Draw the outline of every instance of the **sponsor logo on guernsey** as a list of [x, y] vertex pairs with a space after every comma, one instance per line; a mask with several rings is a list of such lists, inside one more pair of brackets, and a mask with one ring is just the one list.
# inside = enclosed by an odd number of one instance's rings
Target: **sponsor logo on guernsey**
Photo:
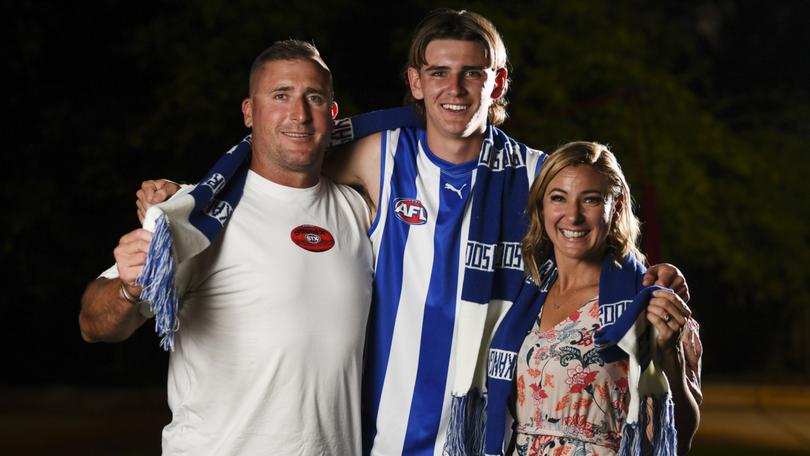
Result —
[[469, 268], [484, 271], [494, 271], [494, 269], [511, 269], [523, 271], [523, 263], [521, 245], [519, 242], [501, 242], [497, 244], [485, 244], [473, 241], [468, 241], [466, 251], [465, 266]]
[[424, 225], [427, 221], [427, 212], [420, 200], [403, 198], [399, 198], [394, 201], [394, 211], [397, 217], [404, 222], [413, 225]]
[[445, 183], [444, 188], [445, 189], [450, 190], [457, 194], [460, 199], [463, 199], [462, 192], [462, 191], [466, 186], [466, 184], [462, 184], [461, 188], [456, 189], [453, 185], [449, 183]]
[[618, 301], [620, 302], [604, 304], [600, 304], [599, 319], [601, 328], [604, 328], [615, 323], [619, 318], [627, 307], [631, 304], [631, 300]]
[[210, 188], [213, 194], [217, 194], [221, 188], [225, 185], [226, 181], [225, 177], [221, 174], [217, 173], [214, 173], [206, 179], [199, 184]]
[[216, 199], [212, 199], [208, 206], [207, 206], [205, 210], [205, 214], [217, 220], [220, 224], [224, 226], [224, 225], [230, 217], [233, 211], [233, 207], [229, 203], [225, 201]]
[[514, 361], [518, 353], [495, 349], [489, 349], [488, 366], [488, 377], [508, 381], [513, 379], [514, 365], [515, 365]]
[[329, 250], [335, 245], [335, 241], [333, 235], [325, 229], [317, 226], [309, 225], [301, 225], [291, 230], [291, 239], [295, 244], [304, 249], [313, 252], [321, 252]]
[[505, 148], [501, 149], [494, 149], [492, 142], [485, 142], [478, 160], [478, 166], [485, 166], [489, 168], [494, 172], [502, 171], [507, 168], [515, 168], [526, 167], [525, 162], [519, 147], [515, 144], [507, 144]]

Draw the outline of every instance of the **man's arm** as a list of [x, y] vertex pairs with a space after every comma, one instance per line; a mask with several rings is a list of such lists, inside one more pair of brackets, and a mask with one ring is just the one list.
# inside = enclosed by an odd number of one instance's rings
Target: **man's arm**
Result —
[[127, 301], [121, 290], [122, 281], [117, 279], [98, 278], [88, 285], [82, 298], [82, 307], [79, 317], [79, 322], [82, 338], [88, 342], [118, 342], [128, 339], [147, 319], [140, 314], [138, 305]]
[[375, 133], [340, 147], [328, 151], [322, 173], [337, 183], [351, 186], [358, 190], [367, 200], [370, 207], [372, 221], [375, 217], [379, 201], [381, 170], [381, 151], [382, 133]]
[[82, 337], [86, 342], [117, 342], [125, 340], [147, 320], [141, 313], [138, 301], [141, 291], [135, 282], [137, 278], [142, 272], [152, 234], [146, 230], [138, 229], [123, 236], [114, 251], [119, 277], [111, 279], [101, 277], [89, 284], [82, 297], [82, 305], [79, 317], [79, 324]]

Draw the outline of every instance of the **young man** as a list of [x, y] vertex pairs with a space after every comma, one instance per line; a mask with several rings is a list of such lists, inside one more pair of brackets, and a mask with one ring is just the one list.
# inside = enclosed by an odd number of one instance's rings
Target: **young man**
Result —
[[[327, 163], [325, 171], [337, 181], [364, 189], [374, 213], [370, 234], [375, 256], [375, 282], [364, 373], [364, 451], [374, 454], [474, 454], [476, 445], [474, 435], [457, 435], [457, 421], [465, 419], [453, 410], [466, 407], [466, 420], [475, 417], [473, 398], [457, 399], [482, 387], [481, 371], [483, 362], [476, 357], [482, 345], [485, 351], [493, 328], [510, 303], [496, 300], [508, 295], [495, 288], [482, 299], [489, 304], [486, 328], [468, 337], [471, 313], [482, 311], [465, 296], [481, 276], [480, 243], [472, 239], [476, 232], [498, 222], [522, 227], [513, 242], [523, 236], [522, 219], [528, 190], [546, 155], [507, 139], [496, 127], [506, 119], [507, 57], [502, 38], [490, 20], [469, 11], [437, 10], [424, 18], [415, 31], [408, 54], [407, 73], [411, 100], [425, 116], [426, 129], [403, 128], [365, 137]], [[523, 267], [519, 257], [508, 253], [515, 244], [502, 236], [489, 252], [494, 254], [493, 275]], [[686, 296], [686, 284], [674, 267], [653, 268], [646, 280], [675, 288]], [[495, 175], [511, 172], [517, 182], [523, 173], [523, 186], [510, 187], [511, 194], [498, 185]], [[471, 352], [477, 367], [476, 379], [464, 379], [470, 375], [464, 351]], [[504, 193], [499, 201], [485, 199], [500, 191]], [[476, 211], [475, 204], [487, 204], [484, 210]]]
[[[522, 263], [513, 248], [524, 232], [519, 229], [529, 187], [546, 155], [511, 140], [495, 127], [505, 121], [505, 95], [508, 89], [507, 58], [503, 41], [491, 21], [469, 11], [436, 10], [418, 25], [409, 50], [407, 77], [412, 101], [425, 116], [426, 128], [401, 128], [368, 136], [331, 155], [324, 171], [336, 181], [362, 189], [371, 207], [373, 220], [370, 232], [375, 260], [373, 303], [369, 321], [363, 391], [363, 454], [395, 455], [452, 454], [470, 453], [469, 437], [454, 435], [459, 420], [465, 420], [455, 410], [467, 408], [469, 417], [474, 415], [474, 400], [463, 397], [481, 386], [479, 351], [485, 350], [498, 319], [508, 308], [510, 302], [496, 299], [487, 307], [465, 301], [462, 290], [481, 273], [522, 272]], [[470, 238], [497, 221], [514, 222], [512, 242], [482, 243]], [[161, 200], [176, 188], [163, 181], [147, 181], [139, 193], [139, 213], [148, 205]], [[687, 293], [685, 283], [674, 267], [652, 268], [647, 280]], [[485, 213], [474, 210], [475, 202], [500, 191], [502, 203], [488, 202]], [[521, 182], [505, 192], [494, 175], [508, 173]], [[463, 327], [484, 319], [488, 322], [471, 333]], [[494, 299], [496, 288], [477, 303]], [[470, 365], [479, 369], [475, 374], [470, 373]]]
[[[320, 177], [323, 156], [337, 111], [333, 98], [331, 73], [314, 47], [301, 41], [288, 40], [276, 43], [256, 58], [250, 74], [250, 95], [242, 104], [245, 125], [252, 130], [253, 149], [242, 195], [227, 224], [207, 249], [180, 265], [176, 277], [181, 296], [174, 352], [170, 354], [168, 396], [173, 418], [163, 431], [163, 454], [213, 455], [274, 454], [348, 455], [361, 453], [360, 400], [364, 332], [369, 308], [372, 273], [371, 248], [365, 233], [369, 226], [368, 209], [360, 194]], [[115, 251], [116, 267], [89, 285], [82, 300], [79, 326], [87, 342], [124, 340], [147, 319], [137, 305], [141, 289], [137, 285], [152, 234], [141, 228], [124, 235]]]

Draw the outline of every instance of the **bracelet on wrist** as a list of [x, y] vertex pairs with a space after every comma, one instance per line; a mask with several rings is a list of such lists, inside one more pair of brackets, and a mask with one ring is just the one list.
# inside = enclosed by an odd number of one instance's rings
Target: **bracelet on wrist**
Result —
[[134, 305], [138, 305], [142, 303], [143, 301], [133, 296], [127, 291], [126, 286], [125, 286], [123, 281], [121, 281], [120, 289], [122, 297], [131, 304]]

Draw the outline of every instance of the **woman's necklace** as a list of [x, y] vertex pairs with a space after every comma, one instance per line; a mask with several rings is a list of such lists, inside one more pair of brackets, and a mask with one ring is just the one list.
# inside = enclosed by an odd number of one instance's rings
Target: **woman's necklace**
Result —
[[559, 292], [559, 288], [555, 286], [550, 290], [547, 299], [555, 310], [559, 310], [567, 306], [572, 303], [578, 303], [580, 304], [591, 297], [590, 295], [585, 298], [578, 296], [587, 290], [587, 294], [592, 294], [591, 290], [596, 287], [598, 287], [598, 283], [592, 283], [583, 285], [567, 290], [564, 296]]

